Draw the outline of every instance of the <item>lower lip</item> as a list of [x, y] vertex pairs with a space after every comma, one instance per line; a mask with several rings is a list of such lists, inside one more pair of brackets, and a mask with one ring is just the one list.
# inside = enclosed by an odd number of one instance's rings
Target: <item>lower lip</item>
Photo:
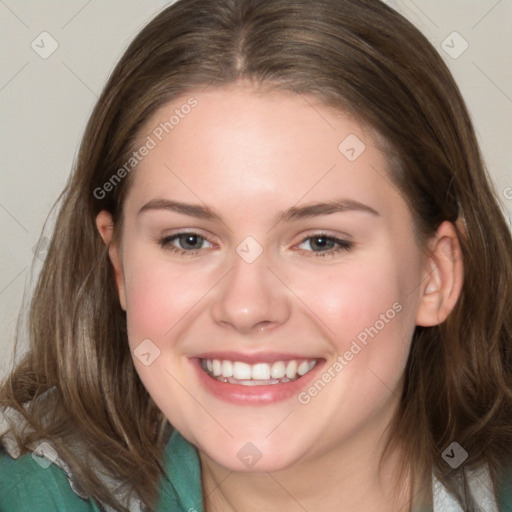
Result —
[[318, 361], [315, 367], [305, 375], [293, 381], [279, 384], [247, 386], [222, 382], [208, 375], [201, 367], [201, 360], [197, 358], [190, 359], [201, 383], [208, 392], [217, 397], [227, 402], [234, 403], [238, 405], [262, 405], [269, 404], [285, 400], [297, 395], [302, 390], [310, 384], [324, 364], [325, 360]]

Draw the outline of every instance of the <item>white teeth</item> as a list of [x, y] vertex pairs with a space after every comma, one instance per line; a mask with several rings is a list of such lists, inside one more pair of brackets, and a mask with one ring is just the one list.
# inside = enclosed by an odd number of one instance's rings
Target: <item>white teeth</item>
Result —
[[286, 371], [286, 366], [284, 362], [282, 361], [276, 361], [272, 366], [270, 371], [271, 377], [275, 379], [279, 379], [285, 377]]
[[221, 370], [222, 368], [222, 375], [225, 377], [229, 377], [233, 376], [233, 365], [231, 361], [227, 360], [223, 360], [222, 363]]
[[215, 376], [219, 376], [222, 374], [222, 370], [221, 363], [219, 360], [215, 359], [212, 362], [212, 369], [213, 373]]
[[299, 365], [297, 371], [298, 374], [302, 376], [302, 375], [306, 374], [309, 370], [309, 365], [308, 361], [302, 361]]
[[286, 368], [286, 376], [290, 379], [295, 377], [297, 372], [297, 362], [294, 360], [293, 360], [289, 362]]
[[202, 359], [202, 369], [219, 380], [226, 382], [237, 383], [245, 385], [257, 385], [282, 383], [294, 380], [304, 375], [313, 369], [317, 363], [317, 359], [307, 360], [301, 360], [299, 364], [297, 360], [281, 361], [276, 361], [272, 364], [263, 362], [251, 365], [243, 362], [226, 360], [212, 359]]
[[267, 363], [259, 363], [252, 366], [252, 379], [255, 380], [268, 380], [270, 377], [270, 365]]
[[233, 365], [233, 378], [240, 380], [247, 380], [251, 379], [252, 374], [251, 369], [251, 365], [241, 362], [236, 361]]

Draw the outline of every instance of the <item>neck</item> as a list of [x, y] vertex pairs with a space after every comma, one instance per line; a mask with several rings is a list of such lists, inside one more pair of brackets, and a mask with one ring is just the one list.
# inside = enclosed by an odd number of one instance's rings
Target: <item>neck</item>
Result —
[[397, 453], [388, 455], [378, 467], [383, 450], [382, 435], [369, 437], [367, 432], [360, 431], [350, 440], [324, 453], [305, 459], [285, 469], [274, 472], [232, 472], [201, 453], [202, 474], [205, 508], [206, 512], [253, 512], [263, 510], [270, 512], [278, 511], [339, 512], [364, 512], [377, 509], [381, 512], [409, 512], [412, 506], [413, 486], [417, 488], [410, 473], [397, 488], [395, 477], [400, 459]]

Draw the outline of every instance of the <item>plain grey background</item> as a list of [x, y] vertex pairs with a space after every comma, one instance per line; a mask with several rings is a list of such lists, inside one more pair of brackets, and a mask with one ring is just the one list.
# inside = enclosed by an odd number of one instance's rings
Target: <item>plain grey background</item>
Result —
[[[44, 250], [34, 254], [34, 247], [40, 235], [45, 219], [67, 180], [85, 124], [107, 78], [129, 42], [146, 23], [170, 2], [155, 0], [136, 1], [102, 0], [0, 0], [1, 68], [0, 72], [1, 154], [0, 179], [0, 377], [5, 376], [11, 365], [13, 341], [17, 315], [22, 305], [23, 291], [28, 297], [44, 259]], [[512, 208], [512, 175], [511, 156], [512, 136], [512, 0], [401, 0], [386, 2], [410, 19], [431, 41], [451, 68], [471, 112], [485, 159], [510, 224]]]

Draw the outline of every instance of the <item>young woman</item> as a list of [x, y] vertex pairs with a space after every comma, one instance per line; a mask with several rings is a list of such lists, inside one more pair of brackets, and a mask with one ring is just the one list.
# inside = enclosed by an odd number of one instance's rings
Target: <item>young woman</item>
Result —
[[417, 29], [389, 7], [375, 0], [218, 0], [180, 0], [163, 11], [134, 40], [112, 74], [89, 121], [74, 171], [65, 189], [55, 230], [30, 310], [30, 351], [1, 387], [0, 402], [10, 422], [0, 458], [0, 510], [309, 511], [512, 511], [512, 240], [484, 167], [464, 101], [442, 59]]

